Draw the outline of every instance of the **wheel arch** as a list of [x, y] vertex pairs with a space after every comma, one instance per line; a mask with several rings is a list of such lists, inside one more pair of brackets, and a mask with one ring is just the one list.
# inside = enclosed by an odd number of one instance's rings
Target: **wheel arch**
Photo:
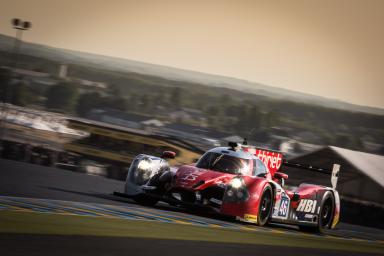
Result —
[[340, 197], [338, 191], [334, 189], [330, 189], [327, 191], [330, 191], [332, 193], [334, 201], [334, 211], [332, 217], [330, 229], [336, 228], [334, 227], [339, 223], [340, 219]]
[[340, 213], [340, 202], [339, 195], [337, 191], [331, 188], [327, 188], [321, 191], [321, 200], [319, 200], [320, 206], [321, 208], [323, 204], [327, 199], [328, 195], [330, 195], [332, 199], [333, 207], [333, 209], [329, 227], [327, 228], [331, 229], [335, 227], [339, 221]]
[[255, 213], [258, 213], [259, 209], [259, 203], [263, 192], [266, 186], [269, 185], [272, 189], [272, 196], [273, 204], [275, 199], [274, 194], [274, 190], [273, 186], [268, 180], [259, 178], [251, 178], [251, 180], [248, 180], [247, 188], [250, 196], [250, 201], [249, 199], [246, 203], [248, 211]]

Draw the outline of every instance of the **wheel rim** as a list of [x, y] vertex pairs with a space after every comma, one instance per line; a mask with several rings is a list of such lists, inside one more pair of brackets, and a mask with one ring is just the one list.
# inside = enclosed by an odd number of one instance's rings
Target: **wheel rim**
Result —
[[327, 227], [329, 224], [331, 219], [332, 213], [332, 201], [328, 199], [324, 204], [321, 211], [321, 226], [323, 227]]
[[268, 190], [266, 192], [263, 197], [262, 200], [260, 207], [260, 221], [263, 222], [268, 218], [271, 204], [272, 200], [271, 199], [271, 195]]

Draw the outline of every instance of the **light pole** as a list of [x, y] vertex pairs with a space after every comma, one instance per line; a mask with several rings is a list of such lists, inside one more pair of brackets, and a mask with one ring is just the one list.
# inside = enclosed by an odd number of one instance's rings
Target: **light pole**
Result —
[[23, 21], [17, 18], [13, 18], [15, 19], [12, 19], [11, 23], [13, 27], [16, 31], [16, 33], [13, 50], [12, 56], [13, 54], [13, 60], [11, 63], [10, 68], [12, 69], [17, 67], [18, 60], [19, 56], [22, 37], [22, 32], [31, 28], [31, 22], [27, 21]]
[[[12, 87], [11, 89], [12, 75], [13, 71], [17, 66], [19, 58], [21, 44], [22, 42], [22, 32], [31, 28], [31, 22], [27, 21], [23, 21], [17, 18], [11, 20], [12, 27], [16, 30], [16, 34], [13, 47], [11, 59], [9, 67], [9, 78], [8, 82], [5, 86], [3, 98], [3, 111], [1, 121], [1, 130], [0, 139], [1, 139], [0, 143], [2, 143], [6, 132], [6, 125], [5, 125], [8, 113], [7, 104], [8, 99], [12, 100]], [[2, 151], [1, 147], [0, 151]]]

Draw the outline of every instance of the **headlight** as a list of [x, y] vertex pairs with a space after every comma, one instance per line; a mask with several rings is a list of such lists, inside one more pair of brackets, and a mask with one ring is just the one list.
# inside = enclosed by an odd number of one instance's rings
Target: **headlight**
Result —
[[154, 164], [150, 159], [146, 158], [141, 158], [143, 159], [136, 159], [131, 166], [129, 172], [129, 180], [133, 183], [137, 185], [142, 185], [146, 183], [150, 178], [152, 175], [152, 170], [154, 166]]
[[142, 162], [141, 160], [138, 166], [138, 169], [143, 170], [147, 170], [151, 168], [152, 163], [150, 161], [146, 160], [142, 160]]
[[249, 199], [249, 195], [247, 187], [244, 182], [244, 180], [240, 177], [235, 177], [229, 182], [229, 186], [227, 186], [225, 192], [224, 196], [223, 201], [228, 202], [243, 202]]
[[231, 187], [235, 188], [236, 189], [240, 188], [243, 184], [241, 179], [239, 178], [234, 178], [230, 183]]

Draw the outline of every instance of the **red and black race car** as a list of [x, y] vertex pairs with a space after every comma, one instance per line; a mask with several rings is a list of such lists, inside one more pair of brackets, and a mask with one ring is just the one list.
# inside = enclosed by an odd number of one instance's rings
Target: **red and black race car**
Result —
[[[200, 207], [225, 215], [232, 216], [239, 220], [256, 224], [262, 226], [270, 222], [277, 223], [294, 224], [307, 231], [318, 232], [328, 228], [334, 228], [339, 221], [340, 209], [340, 202], [339, 195], [335, 188], [340, 165], [335, 165], [332, 174], [332, 182], [333, 188], [317, 185], [303, 184], [293, 189], [286, 189], [284, 183], [289, 176], [278, 171], [283, 164], [290, 164], [284, 160], [282, 153], [229, 142], [229, 147], [216, 147], [206, 152], [196, 163], [177, 167], [170, 167], [166, 159], [175, 157], [175, 152], [165, 151], [161, 157], [140, 154], [136, 157], [129, 168], [123, 195], [130, 197], [141, 204], [153, 205], [160, 201], [168, 202], [172, 205]], [[297, 168], [301, 165], [294, 164]]]

